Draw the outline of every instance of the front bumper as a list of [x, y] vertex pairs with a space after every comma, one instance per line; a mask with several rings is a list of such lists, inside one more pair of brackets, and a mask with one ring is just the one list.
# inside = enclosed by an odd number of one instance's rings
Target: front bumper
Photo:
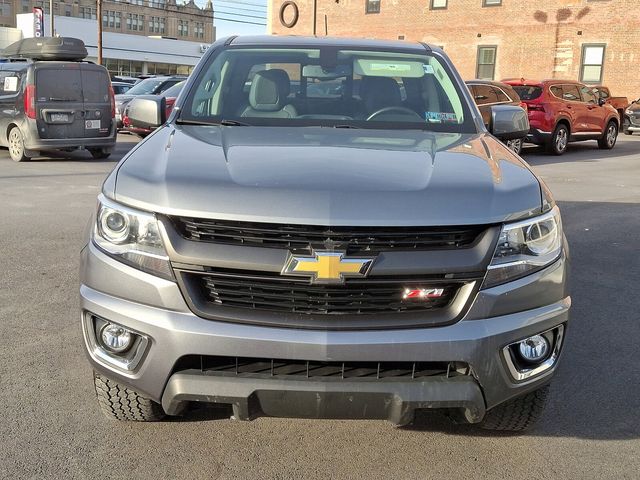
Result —
[[[333, 418], [384, 418], [399, 424], [408, 422], [417, 408], [459, 408], [469, 422], [481, 421], [485, 411], [509, 399], [531, 391], [550, 381], [557, 364], [539, 376], [522, 381], [515, 380], [510, 373], [502, 352], [505, 345], [567, 323], [570, 303], [565, 287], [567, 262], [563, 258], [544, 270], [504, 285], [481, 291], [462, 321], [441, 327], [388, 330], [328, 331], [268, 327], [201, 319], [189, 310], [176, 284], [144, 273], [113, 260], [91, 244], [83, 249], [80, 290], [85, 340], [90, 361], [95, 370], [161, 403], [168, 413], [178, 413], [187, 401], [199, 401], [232, 405], [237, 418], [248, 419], [263, 415]], [[187, 355], [300, 359], [311, 361], [372, 362], [464, 362], [470, 366], [472, 374], [450, 378], [438, 377], [404, 381], [378, 380], [373, 381], [304, 379], [248, 378], [211, 376], [198, 369], [176, 370], [176, 362]], [[95, 315], [144, 334], [149, 341], [136, 368], [130, 371], [114, 366], [97, 354], [88, 321], [89, 315]], [[514, 303], [528, 308], [513, 312]], [[136, 292], [136, 302], [128, 300], [130, 292]]]

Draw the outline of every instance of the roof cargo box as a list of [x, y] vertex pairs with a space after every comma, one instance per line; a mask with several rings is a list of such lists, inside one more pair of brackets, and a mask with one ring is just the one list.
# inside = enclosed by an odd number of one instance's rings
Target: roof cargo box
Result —
[[26, 58], [36, 60], [49, 60], [82, 61], [88, 54], [84, 42], [80, 39], [69, 37], [35, 37], [21, 40], [7, 46], [3, 52], [3, 56], [10, 58]]

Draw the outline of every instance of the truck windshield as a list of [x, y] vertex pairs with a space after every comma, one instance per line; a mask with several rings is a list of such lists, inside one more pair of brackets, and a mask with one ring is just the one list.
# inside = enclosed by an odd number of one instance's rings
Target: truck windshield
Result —
[[458, 133], [472, 133], [476, 131], [468, 106], [447, 65], [433, 55], [387, 51], [328, 48], [282, 48], [230, 47], [211, 59], [194, 80], [181, 112], [180, 121], [191, 122], [281, 126], [330, 126], [346, 128], [375, 128], [422, 129]]

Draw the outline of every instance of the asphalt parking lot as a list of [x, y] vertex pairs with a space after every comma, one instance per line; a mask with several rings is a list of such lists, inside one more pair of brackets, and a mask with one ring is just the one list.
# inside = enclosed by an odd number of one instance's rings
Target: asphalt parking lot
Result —
[[316, 421], [262, 418], [248, 423], [221, 419], [208, 410], [195, 411], [184, 419], [152, 424], [117, 423], [103, 418], [95, 401], [90, 369], [84, 357], [78, 314], [78, 263], [84, 228], [103, 179], [136, 139], [121, 135], [116, 156], [107, 161], [97, 161], [82, 153], [18, 164], [11, 161], [6, 150], [0, 150], [0, 246], [5, 261], [0, 276], [0, 478], [141, 478], [158, 479], [181, 478], [354, 478], [437, 479], [520, 478], [638, 479], [640, 468], [640, 372], [637, 346], [640, 339], [640, 136], [622, 137], [612, 152], [599, 151], [595, 142], [571, 145], [563, 157], [547, 156], [529, 147], [523, 156], [550, 186], [562, 208], [564, 225], [571, 246], [573, 311], [564, 356], [545, 417], [533, 431], [521, 435], [489, 433], [465, 426], [454, 426], [437, 414], [425, 416], [417, 427], [396, 428], [382, 421]]

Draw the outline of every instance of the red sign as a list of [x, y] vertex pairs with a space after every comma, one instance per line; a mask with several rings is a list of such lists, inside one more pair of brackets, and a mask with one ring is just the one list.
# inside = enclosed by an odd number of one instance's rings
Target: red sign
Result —
[[44, 16], [43, 9], [39, 7], [33, 7], [34, 25], [34, 37], [44, 37]]

